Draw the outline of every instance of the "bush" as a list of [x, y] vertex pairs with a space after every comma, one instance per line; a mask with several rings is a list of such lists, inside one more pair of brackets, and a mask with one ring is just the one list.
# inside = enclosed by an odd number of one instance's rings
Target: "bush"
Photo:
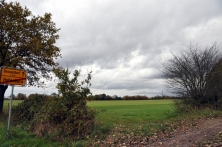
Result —
[[94, 124], [95, 112], [82, 103], [77, 103], [76, 98], [72, 101], [71, 101], [65, 97], [60, 97], [62, 98], [57, 98], [51, 99], [46, 103], [34, 118], [34, 121], [36, 124], [33, 130], [37, 136], [48, 136], [56, 140], [76, 139], [80, 139], [85, 137], [89, 132], [89, 131]]
[[17, 106], [12, 108], [13, 114], [13, 119], [12, 119], [14, 124], [21, 124], [27, 122], [32, 121], [34, 117], [46, 102], [48, 99], [47, 95], [41, 94], [33, 94], [29, 96], [29, 99], [26, 99], [21, 103]]
[[14, 109], [15, 113], [14, 112], [13, 122], [16, 124], [22, 124], [25, 128], [24, 122], [28, 122], [30, 124], [28, 129], [34, 132], [38, 136], [43, 136], [51, 138], [51, 139], [63, 141], [81, 139], [85, 138], [93, 126], [96, 112], [92, 110], [86, 106], [87, 100], [87, 95], [91, 93], [88, 87], [87, 87], [91, 78], [90, 72], [87, 78], [81, 82], [78, 82], [78, 78], [81, 72], [76, 70], [73, 74], [74, 78], [70, 79], [68, 70], [60, 69], [56, 69], [55, 73], [59, 80], [57, 87], [61, 96], [55, 97], [43, 95], [37, 95], [39, 94], [32, 95], [26, 100]]

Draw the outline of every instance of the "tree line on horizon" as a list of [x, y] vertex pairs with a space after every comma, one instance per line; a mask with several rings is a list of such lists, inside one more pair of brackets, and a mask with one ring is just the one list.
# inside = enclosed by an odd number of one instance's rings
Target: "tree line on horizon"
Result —
[[[149, 100], [154, 99], [152, 100], [159, 99], [179, 99], [179, 97], [169, 96], [165, 96], [167, 95], [161, 96], [157, 95], [152, 97], [148, 97], [144, 95], [137, 95], [131, 96], [127, 95], [122, 97], [116, 96], [118, 95], [112, 95], [114, 96], [107, 95], [103, 93], [103, 94], [88, 95], [87, 98], [87, 100]], [[21, 93], [19, 93], [16, 95], [13, 94], [13, 100], [21, 100], [30, 99], [34, 95], [36, 94], [30, 94], [27, 96], [28, 95]], [[49, 99], [50, 98], [55, 98], [60, 96], [56, 93], [52, 93], [51, 95], [47, 95]], [[4, 98], [6, 99], [10, 99], [11, 96], [7, 97]]]

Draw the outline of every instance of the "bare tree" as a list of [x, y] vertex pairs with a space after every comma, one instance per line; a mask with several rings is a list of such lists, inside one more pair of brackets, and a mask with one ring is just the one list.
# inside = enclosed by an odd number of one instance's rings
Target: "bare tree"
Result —
[[[178, 96], [183, 97], [184, 103], [193, 107], [198, 108], [213, 103], [209, 103], [215, 98], [215, 94], [217, 95], [217, 99], [221, 97], [221, 90], [220, 86], [222, 83], [221, 77], [222, 65], [222, 57], [218, 51], [218, 47], [215, 42], [211, 47], [204, 50], [200, 50], [198, 45], [193, 46], [191, 45], [179, 55], [176, 55], [172, 53], [172, 57], [167, 60], [163, 64], [164, 68], [163, 72], [170, 90], [170, 91], [174, 93]], [[217, 83], [214, 82], [217, 81]]]

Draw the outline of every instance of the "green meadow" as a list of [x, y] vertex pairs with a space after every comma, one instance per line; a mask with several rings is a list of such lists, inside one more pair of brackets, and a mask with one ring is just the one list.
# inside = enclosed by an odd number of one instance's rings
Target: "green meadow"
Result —
[[[141, 136], [151, 135], [159, 130], [163, 130], [168, 129], [170, 123], [176, 122], [185, 118], [186, 117], [191, 117], [208, 116], [212, 115], [212, 111], [207, 110], [205, 111], [200, 111], [192, 113], [192, 115], [188, 114], [176, 114], [174, 110], [174, 104], [173, 100], [109, 100], [111, 101], [106, 100], [102, 101], [91, 101], [86, 104], [92, 109], [96, 109], [97, 112], [96, 117], [96, 124], [93, 129], [92, 133], [89, 137], [89, 140], [93, 140], [93, 139], [96, 134], [102, 141], [106, 136], [111, 134], [124, 135], [124, 133], [132, 133]], [[14, 146], [31, 146], [29, 145], [36, 146], [79, 146], [76, 144], [84, 144], [85, 141], [75, 142], [70, 142], [67, 144], [49, 141], [47, 138], [39, 138], [34, 136], [31, 132], [27, 132], [17, 126], [11, 126], [11, 130], [12, 138], [8, 139], [5, 138], [7, 125], [7, 119], [0, 118], [0, 143], [3, 147]], [[4, 100], [4, 111], [8, 112], [7, 111], [10, 100]], [[16, 106], [23, 101], [21, 100], [13, 100], [13, 106]], [[86, 144], [82, 146], [87, 146]]]
[[[91, 101], [86, 104], [92, 109], [96, 109], [97, 113], [96, 118], [96, 122], [100, 127], [105, 128], [109, 130], [117, 126], [124, 126], [130, 129], [137, 131], [138, 127], [142, 128], [146, 128], [152, 124], [158, 124], [163, 121], [173, 116], [174, 111], [173, 110], [173, 101], [171, 100], [108, 100], [103, 101]], [[4, 108], [7, 112], [10, 101], [10, 100], [5, 100], [4, 103]], [[13, 106], [17, 106], [18, 104], [22, 102], [22, 100], [13, 100]], [[151, 133], [150, 131], [145, 129], [146, 134], [147, 133]], [[95, 128], [98, 129], [100, 128]]]
[[88, 102], [88, 106], [92, 108], [97, 110], [98, 113], [96, 117], [96, 120], [101, 122], [103, 124], [111, 125], [128, 124], [132, 125], [143, 124], [147, 122], [152, 122], [164, 120], [168, 118], [169, 117], [169, 113], [173, 113], [173, 101], [171, 100], [112, 100], [108, 101], [94, 101]]
[[[91, 108], [96, 109], [98, 113], [96, 117], [97, 120], [109, 124], [114, 124], [112, 125], [123, 123], [136, 123], [140, 120], [141, 121], [152, 121], [163, 120], [167, 118], [169, 112], [173, 112], [173, 101], [171, 100], [109, 100], [110, 101], [106, 100], [102, 101], [90, 101], [86, 104]], [[6, 100], [5, 99], [3, 108], [5, 111], [9, 109], [10, 100]], [[16, 106], [24, 100], [12, 100], [13, 106]]]
[[[7, 110], [9, 108], [10, 100], [4, 100], [3, 110]], [[13, 100], [12, 102], [13, 106], [16, 106], [24, 100]]]
[[[108, 126], [115, 126], [120, 124], [125, 125], [129, 124], [132, 125], [145, 124], [143, 123], [161, 121], [167, 119], [172, 113], [173, 115], [173, 101], [171, 100], [108, 100], [104, 101], [91, 101], [86, 104], [92, 109], [96, 109], [97, 113], [96, 117], [96, 121]], [[10, 100], [5, 100], [4, 103], [4, 111], [8, 110], [9, 106]], [[13, 100], [13, 106], [17, 106], [18, 104], [22, 102], [22, 100]]]

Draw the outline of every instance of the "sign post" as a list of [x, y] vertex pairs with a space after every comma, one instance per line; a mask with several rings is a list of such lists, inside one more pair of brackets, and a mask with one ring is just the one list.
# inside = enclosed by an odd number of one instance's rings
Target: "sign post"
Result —
[[12, 87], [10, 103], [9, 112], [8, 122], [7, 131], [7, 138], [9, 138], [10, 132], [10, 128], [11, 114], [12, 104], [13, 96], [14, 86], [25, 86], [26, 84], [26, 72], [25, 70], [12, 68], [6, 67], [1, 67], [0, 70], [0, 84], [6, 85], [10, 85]]
[[9, 138], [10, 132], [10, 127], [11, 115], [12, 103], [13, 97], [14, 85], [10, 86], [12, 87], [11, 96], [10, 102], [9, 113], [8, 121], [7, 132], [7, 138]]

